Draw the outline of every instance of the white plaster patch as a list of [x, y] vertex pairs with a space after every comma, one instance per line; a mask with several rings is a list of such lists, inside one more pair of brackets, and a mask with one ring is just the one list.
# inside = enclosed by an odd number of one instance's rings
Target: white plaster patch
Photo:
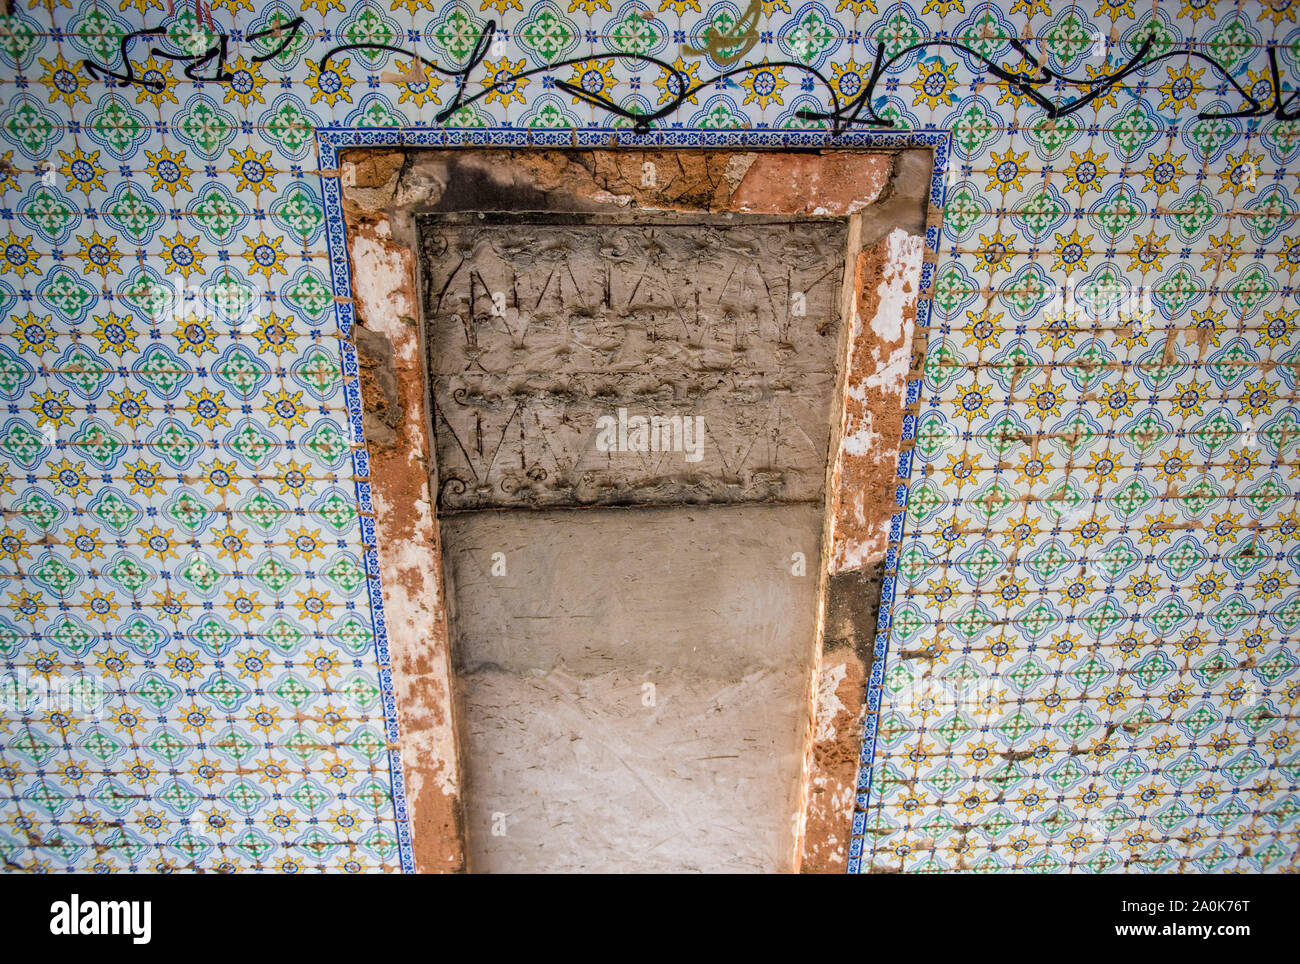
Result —
[[895, 228], [886, 238], [885, 264], [877, 291], [880, 303], [872, 322], [873, 332], [882, 340], [891, 342], [899, 339], [903, 333], [903, 315], [908, 303], [916, 300], [924, 248], [924, 237], [911, 234], [901, 228]]
[[[872, 333], [883, 343], [890, 344], [901, 340], [902, 344], [891, 351], [888, 358], [881, 359], [880, 346], [873, 346], [873, 358], [876, 363], [876, 371], [864, 381], [864, 387], [878, 388], [905, 396], [906, 377], [910, 368], [912, 341], [912, 326], [907, 324], [908, 309], [914, 309], [919, 293], [920, 273], [924, 250], [924, 239], [896, 227], [886, 239], [885, 262], [877, 292], [879, 303], [870, 321]], [[859, 319], [855, 319], [855, 335], [858, 330]]]
[[[870, 411], [865, 411], [860, 415], [851, 417], [841, 442], [841, 451], [843, 455], [854, 457], [863, 457], [879, 452], [879, 446], [884, 438], [874, 430]], [[863, 395], [858, 395], [857, 398], [861, 399]]]
[[404, 336], [408, 324], [402, 319], [414, 317], [414, 307], [410, 300], [411, 277], [410, 254], [399, 248], [362, 236], [356, 236], [351, 243], [353, 292], [359, 315], [364, 318], [366, 327], [387, 336], [399, 358], [405, 361], [413, 360], [417, 351], [416, 340]]
[[833, 722], [837, 714], [848, 709], [839, 698], [837, 693], [838, 687], [847, 674], [847, 666], [842, 662], [829, 667], [823, 665], [819, 678], [817, 702], [816, 725], [814, 740], [818, 742], [834, 739], [837, 734]]
[[633, 199], [633, 195], [617, 195], [602, 190], [592, 193], [592, 199], [605, 203], [612, 203], [625, 208]]

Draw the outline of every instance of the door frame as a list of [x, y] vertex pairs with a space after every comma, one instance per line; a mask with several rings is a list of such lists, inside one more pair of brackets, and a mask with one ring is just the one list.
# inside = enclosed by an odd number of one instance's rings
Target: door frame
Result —
[[[798, 198], [833, 180], [828, 159], [922, 149], [933, 156], [928, 176], [920, 187], [921, 223], [863, 245], [863, 224], [875, 213], [870, 205], [835, 215], [823, 204], [813, 212], [849, 222], [841, 314], [843, 332], [826, 485], [826, 514], [819, 571], [817, 636], [810, 662], [808, 729], [794, 857], [795, 868], [813, 872], [853, 871], [861, 850], [860, 817], [866, 808], [888, 641], [898, 543], [902, 535], [915, 422], [944, 187], [952, 136], [951, 131], [851, 132], [835, 137], [821, 132], [672, 130], [641, 135], [611, 130], [356, 130], [334, 126], [317, 130], [329, 271], [343, 372], [371, 611], [380, 667], [388, 751], [403, 870], [453, 872], [465, 870], [460, 758], [435, 499], [437, 493], [418, 270], [409, 196], [398, 199], [409, 151], [484, 152], [496, 167], [509, 167], [542, 150], [598, 154], [626, 172], [638, 171], [645, 158], [708, 150], [710, 157], [795, 155], [814, 175]], [[826, 638], [828, 597], [832, 611], [849, 607], [860, 630], [849, 640]], [[617, 209], [628, 197], [596, 190], [580, 200]], [[880, 584], [879, 606], [862, 607], [863, 585]], [[888, 414], [883, 433], [873, 429], [873, 415]], [[722, 213], [693, 203], [673, 210]], [[773, 209], [762, 213], [800, 215], [811, 212]]]

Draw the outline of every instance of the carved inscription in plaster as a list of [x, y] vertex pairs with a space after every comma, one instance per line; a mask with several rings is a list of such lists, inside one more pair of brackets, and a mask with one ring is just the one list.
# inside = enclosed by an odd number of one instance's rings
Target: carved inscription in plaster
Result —
[[846, 238], [843, 223], [737, 218], [700, 223], [610, 223], [571, 218], [562, 223], [425, 220], [421, 225], [440, 505], [444, 510], [528, 506], [821, 501], [839, 334], [838, 308]]

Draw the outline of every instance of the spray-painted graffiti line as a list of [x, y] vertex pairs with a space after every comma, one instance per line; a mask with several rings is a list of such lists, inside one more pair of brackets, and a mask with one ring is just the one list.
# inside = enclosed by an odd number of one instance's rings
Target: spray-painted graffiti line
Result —
[[[911, 45], [888, 56], [886, 43], [878, 42], [870, 74], [858, 95], [845, 101], [823, 71], [798, 61], [766, 61], [735, 66], [694, 84], [688, 74], [671, 63], [647, 54], [614, 53], [612, 59], [657, 67], [667, 75], [668, 101], [650, 113], [622, 106], [603, 94], [562, 79], [553, 80], [556, 88], [630, 122], [636, 133], [647, 133], [656, 122], [672, 116], [700, 91], [746, 73], [789, 69], [803, 73], [826, 89], [827, 111], [802, 108], [796, 114], [805, 121], [828, 121], [836, 134], [853, 125], [894, 127], [895, 121], [878, 113], [885, 100], [876, 96], [879, 83], [914, 54], [934, 48], [952, 49], [981, 64], [989, 74], [1032, 102], [1052, 118], [1062, 118], [1083, 109], [1132, 76], [1171, 58], [1188, 58], [1206, 63], [1220, 77], [1222, 89], [1231, 89], [1247, 106], [1235, 111], [1201, 111], [1199, 119], [1270, 117], [1280, 121], [1300, 120], [1300, 90], [1283, 91], [1275, 47], [1267, 47], [1271, 96], [1259, 98], [1230, 74], [1227, 68], [1209, 55], [1187, 47], [1151, 54], [1157, 38], [1149, 34], [1131, 58], [1112, 72], [1082, 79], [1054, 71], [1017, 39], [1008, 39], [1008, 44], [1023, 60], [1011, 68], [958, 41], [938, 39]], [[463, 108], [534, 75], [548, 74], [592, 60], [592, 56], [573, 57], [522, 71], [503, 70], [482, 81], [484, 88], [470, 96], [468, 83], [491, 49], [497, 34], [496, 20], [489, 20], [464, 64], [452, 70], [402, 47], [368, 41], [333, 46], [318, 60], [323, 72], [333, 59], [349, 51], [384, 51], [412, 58], [410, 73], [420, 77], [425, 69], [455, 81], [455, 97], [435, 115], [440, 124]], [[218, 33], [215, 40], [203, 39], [190, 54], [178, 54], [153, 46], [150, 53], [185, 65], [184, 76], [195, 82], [229, 82], [233, 77], [226, 69], [229, 34]], [[90, 75], [112, 78], [121, 86], [139, 84], [157, 93], [165, 83], [136, 75], [128, 56], [135, 39], [164, 34], [164, 28], [158, 27], [128, 33], [120, 40], [121, 70], [117, 70], [89, 61], [82, 61]], [[305, 22], [301, 17], [243, 37], [251, 43], [271, 37], [279, 41], [273, 50], [251, 58], [259, 64], [275, 58], [295, 41]], [[1082, 91], [1070, 100], [1055, 101], [1043, 89], [1063, 84]], [[735, 39], [729, 35], [710, 42]], [[208, 75], [198, 73], [211, 65]]]
[[[1127, 62], [1112, 73], [1085, 78], [1074, 77], [1054, 71], [1033, 54], [1022, 41], [1012, 38], [1007, 42], [1023, 59], [1028, 69], [1010, 69], [965, 45], [954, 41], [936, 40], [914, 44], [887, 58], [885, 44], [879, 42], [871, 74], [862, 92], [840, 108], [832, 92], [832, 109], [827, 112], [804, 111], [804, 116], [810, 119], [831, 119], [837, 129], [857, 123], [879, 126], [893, 126], [891, 121], [877, 114], [873, 96], [878, 82], [910, 54], [931, 47], [946, 47], [958, 50], [981, 62], [988, 72], [1039, 107], [1051, 118], [1067, 117], [1103, 97], [1133, 74], [1140, 73], [1165, 60], [1186, 58], [1207, 63], [1230, 88], [1249, 105], [1237, 112], [1200, 111], [1197, 116], [1203, 120], [1270, 116], [1279, 121], [1300, 120], [1300, 109], [1291, 109], [1300, 97], [1300, 90], [1292, 91], [1283, 96], [1275, 47], [1267, 47], [1272, 95], [1269, 101], [1261, 100], [1234, 78], [1223, 64], [1204, 53], [1188, 48], [1173, 49], [1162, 54], [1150, 55], [1156, 38], [1149, 33], [1137, 51]], [[1039, 90], [1059, 83], [1079, 88], [1084, 92], [1065, 102], [1053, 101]]]
[[[234, 75], [225, 68], [228, 58], [229, 34], [219, 31], [213, 41], [208, 41], [203, 34], [194, 33], [195, 48], [186, 54], [177, 54], [153, 45], [149, 51], [151, 55], [184, 64], [184, 77], [198, 83], [229, 83]], [[89, 60], [83, 60], [82, 65], [92, 79], [102, 76], [116, 81], [119, 87], [138, 85], [156, 94], [167, 88], [164, 80], [154, 80], [136, 74], [129, 55], [133, 42], [140, 38], [166, 35], [166, 28], [160, 26], [131, 32], [122, 36], [118, 44], [122, 67], [117, 71]], [[271, 37], [278, 42], [269, 52], [251, 57], [253, 63], [263, 63], [276, 57], [293, 44], [305, 24], [302, 16], [244, 36], [244, 41], [252, 43]], [[213, 65], [209, 74], [201, 76], [197, 73], [209, 64]]]
[[[646, 133], [655, 122], [672, 115], [698, 92], [731, 77], [753, 71], [791, 68], [813, 77], [826, 91], [830, 109], [822, 112], [803, 108], [796, 113], [804, 120], [828, 120], [836, 134], [855, 124], [892, 128], [896, 122], [877, 113], [876, 89], [881, 80], [913, 53], [939, 46], [954, 49], [982, 63], [989, 73], [1022, 94], [1053, 118], [1065, 117], [1087, 106], [1132, 75], [1170, 58], [1187, 57], [1208, 63], [1249, 106], [1233, 112], [1200, 111], [1200, 119], [1272, 116], [1281, 121], [1300, 119], [1300, 109], [1293, 109], [1300, 91], [1291, 91], [1283, 97], [1275, 47], [1267, 48], [1273, 92], [1270, 103], [1259, 99], [1230, 75], [1224, 66], [1204, 53], [1185, 49], [1150, 55], [1155, 38], [1149, 35], [1130, 60], [1114, 72], [1084, 79], [1057, 73], [1038, 59], [1021, 40], [1009, 39], [1010, 46], [1024, 59], [1024, 68], [1011, 70], [965, 44], [947, 40], [933, 40], [909, 46], [887, 57], [885, 42], [878, 43], [871, 73], [861, 92], [843, 104], [835, 87], [820, 70], [796, 61], [766, 61], [734, 67], [693, 85], [685, 72], [659, 58], [637, 54], [613, 54], [613, 58], [655, 65], [668, 74], [669, 102], [651, 114], [628, 109], [597, 92], [592, 92], [570, 82], [556, 79], [553, 84], [562, 91], [630, 121], [637, 133]], [[380, 49], [412, 57], [424, 67], [457, 80], [456, 97], [436, 115], [440, 123], [460, 109], [528, 77], [590, 61], [590, 57], [576, 57], [529, 70], [497, 72], [483, 90], [470, 97], [464, 95], [471, 74], [486, 57], [496, 31], [496, 21], [489, 21], [464, 67], [449, 71], [413, 52], [392, 46], [361, 43], [336, 46], [319, 60], [323, 71], [333, 57], [349, 50]], [[1080, 88], [1086, 92], [1062, 104], [1052, 100], [1038, 89], [1060, 82]]]

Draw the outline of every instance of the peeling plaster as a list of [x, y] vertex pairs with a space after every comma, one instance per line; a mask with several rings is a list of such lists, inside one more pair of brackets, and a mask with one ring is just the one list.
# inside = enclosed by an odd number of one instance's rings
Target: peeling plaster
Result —
[[802, 848], [801, 871], [807, 873], [841, 873], [848, 859], [841, 842], [847, 839], [854, 809], [858, 754], [860, 747], [861, 708], [865, 681], [865, 669], [850, 649], [840, 649], [823, 657], [818, 690], [816, 729], [812, 746], [812, 761], [804, 816], [806, 825]]
[[[442, 599], [440, 555], [427, 471], [428, 417], [418, 329], [415, 323], [416, 290], [413, 253], [393, 240], [387, 219], [348, 219], [354, 295], [359, 324], [392, 347], [379, 362], [391, 364], [403, 417], [390, 444], [369, 438], [377, 546], [394, 687], [398, 708], [403, 762], [417, 869], [423, 872], [463, 870], [464, 858], [460, 824], [460, 779], [446, 620]], [[363, 381], [363, 408], [389, 402], [368, 396]], [[366, 343], [358, 338], [359, 354]]]
[[824, 665], [820, 674], [815, 734], [814, 739], [818, 742], [833, 739], [837, 733], [834, 723], [836, 716], [847, 708], [837, 695], [837, 688], [847, 674], [847, 667], [842, 664]]
[[[915, 174], [929, 164], [910, 155], [829, 152], [801, 155], [728, 152], [541, 152], [498, 153], [489, 165], [482, 153], [438, 152], [384, 157], [373, 165], [357, 164], [351, 176], [365, 183], [364, 204], [353, 202], [354, 189], [345, 193], [358, 315], [363, 325], [388, 340], [404, 407], [399, 440], [382, 450], [370, 442], [379, 545], [418, 869], [464, 869], [454, 712], [436, 520], [430, 495], [428, 420], [411, 253], [416, 248], [412, 216], [422, 210], [609, 210], [628, 206], [689, 211], [751, 211], [841, 217], [876, 206], [864, 216], [874, 226], [912, 225], [913, 191], [889, 181], [899, 162]], [[855, 579], [887, 546], [906, 381], [909, 372], [923, 238], [896, 229], [858, 255], [845, 310], [853, 325], [847, 348], [844, 408], [828, 495], [828, 530], [835, 542], [824, 558], [831, 579]], [[865, 679], [870, 670], [857, 650], [841, 646], [821, 656], [809, 681], [809, 764], [800, 834], [802, 870], [813, 872], [843, 871], [853, 809]], [[640, 182], [645, 161], [657, 164], [658, 186], [647, 188]]]
[[[905, 399], [908, 376], [911, 366], [913, 325], [909, 322], [914, 319], [924, 247], [923, 238], [909, 235], [900, 229], [892, 232], [885, 241], [887, 249], [884, 276], [876, 291], [878, 303], [871, 320], [871, 331], [880, 344], [872, 347], [875, 371], [854, 388], [854, 392], [863, 392], [863, 398], [870, 390], [878, 389]], [[855, 330], [861, 323], [861, 317], [855, 317]], [[882, 347], [887, 353], [887, 358], [881, 359]], [[893, 349], [885, 347], [899, 342]]]
[[[741, 155], [753, 159], [748, 161], [730, 199], [730, 209], [743, 212], [797, 214], [838, 217], [855, 214], [867, 208], [880, 198], [889, 180], [891, 161], [887, 154], [862, 154], [834, 151], [815, 155], [784, 155], [762, 154]], [[729, 162], [726, 171], [729, 180], [739, 172], [740, 165]]]
[[833, 538], [829, 560], [832, 574], [866, 566], [883, 556], [888, 543], [890, 518], [894, 512], [895, 472], [900, 452], [901, 422], [909, 372], [912, 367], [913, 333], [925, 239], [896, 228], [879, 242], [859, 255], [851, 311], [852, 315], [841, 439], [832, 479]]
[[[889, 541], [891, 517], [897, 509], [894, 497], [908, 375], [912, 368], [913, 338], [925, 239], [897, 228], [858, 255], [848, 307], [849, 319], [844, 368], [844, 407], [828, 494], [827, 607], [847, 609], [863, 620], [862, 601], [870, 585], [878, 597], [878, 580]], [[852, 825], [866, 686], [870, 668], [868, 628], [841, 625], [829, 612], [824, 628], [806, 810], [802, 863], [803, 872], [841, 872], [848, 862], [840, 834]]]
[[[413, 259], [410, 252], [382, 240], [385, 236], [392, 236], [386, 221], [378, 227], [370, 227], [375, 237], [357, 236], [353, 238], [351, 248], [354, 296], [359, 314], [365, 319], [366, 328], [389, 337], [397, 351], [399, 344], [412, 341], [406, 335], [415, 314], [413, 291]], [[413, 361], [418, 355], [418, 338], [414, 344], [402, 344], [400, 357], [403, 362]]]

